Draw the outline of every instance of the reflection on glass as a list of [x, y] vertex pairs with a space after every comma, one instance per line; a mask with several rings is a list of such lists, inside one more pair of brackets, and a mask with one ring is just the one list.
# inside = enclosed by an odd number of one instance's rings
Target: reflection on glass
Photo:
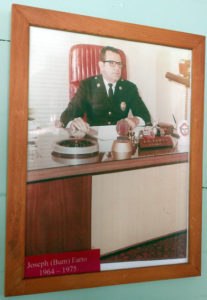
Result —
[[[111, 174], [94, 175], [92, 180], [91, 241], [91, 248], [101, 248], [102, 262], [102, 270], [134, 267], [143, 265], [166, 264], [186, 262], [187, 258], [189, 168], [188, 157], [189, 153], [191, 90], [188, 84], [190, 76], [191, 51], [187, 50], [120, 40], [52, 30], [35, 28], [31, 27], [30, 36], [29, 110], [28, 131], [28, 174], [32, 176], [32, 172], [49, 170], [50, 178], [45, 177], [37, 180], [62, 180], [62, 177], [67, 177], [67, 170], [85, 164], [85, 175], [90, 164], [106, 165], [114, 161], [118, 170], [119, 164], [126, 160], [125, 170], [130, 160], [140, 160], [139, 169], [123, 172], [114, 172], [113, 165], [110, 170]], [[151, 127], [141, 123], [133, 129], [122, 135], [126, 128], [114, 125], [100, 126], [91, 126], [87, 129], [87, 133], [82, 139], [78, 139], [71, 135], [70, 123], [67, 128], [61, 128], [60, 117], [70, 100], [69, 91], [69, 50], [78, 43], [87, 44], [110, 45], [123, 50], [127, 59], [127, 78], [138, 86], [139, 93], [149, 110], [152, 118]], [[152, 254], [152, 247], [145, 257], [144, 253], [149, 245], [160, 240], [159, 247], [165, 244], [164, 239], [169, 241], [163, 253]], [[122, 99], [119, 109], [125, 109], [126, 101]], [[187, 71], [182, 67], [188, 62]], [[166, 250], [172, 242], [171, 250]], [[153, 165], [147, 164], [149, 158]], [[140, 248], [145, 249], [140, 254]], [[165, 158], [164, 164], [161, 157]], [[174, 160], [170, 162], [172, 156]]]

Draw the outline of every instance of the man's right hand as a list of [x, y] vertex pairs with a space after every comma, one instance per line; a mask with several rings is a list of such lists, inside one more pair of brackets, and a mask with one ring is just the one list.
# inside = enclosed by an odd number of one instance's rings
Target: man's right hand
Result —
[[71, 122], [70, 127], [70, 131], [71, 135], [75, 137], [80, 138], [84, 137], [87, 133], [89, 129], [89, 124], [83, 120], [83, 119], [79, 117], [80, 118], [76, 118]]

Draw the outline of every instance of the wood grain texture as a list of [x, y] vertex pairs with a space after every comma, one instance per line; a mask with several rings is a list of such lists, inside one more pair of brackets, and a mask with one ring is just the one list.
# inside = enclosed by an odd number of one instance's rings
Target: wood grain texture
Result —
[[29, 52], [29, 30], [28, 23], [22, 15], [15, 8], [12, 12], [11, 50], [10, 67], [10, 93], [9, 112], [8, 145], [8, 171], [7, 200], [7, 218], [6, 249], [6, 266], [5, 275], [7, 279], [5, 282], [5, 294], [8, 290], [17, 288], [24, 277], [24, 272], [23, 268], [24, 264], [25, 223], [25, 207], [26, 191], [25, 187], [26, 179], [27, 135], [27, 122], [28, 92], [28, 74]]
[[[205, 37], [196, 35], [149, 27], [88, 17], [17, 5], [13, 5], [12, 12], [11, 61], [10, 84], [9, 131], [7, 207], [6, 261], [5, 284], [5, 295], [10, 296], [34, 293], [49, 292], [70, 289], [75, 289], [134, 282], [175, 278], [200, 275], [201, 245], [201, 207], [202, 199], [201, 192], [202, 170], [202, 146], [203, 124], [204, 76], [204, 59]], [[192, 64], [192, 73], [191, 142], [190, 162], [189, 221], [189, 262], [185, 264], [168, 266], [153, 267], [125, 270], [110, 271], [97, 273], [51, 277], [35, 279], [24, 279], [25, 231], [27, 148], [27, 121], [28, 99], [28, 67], [29, 45], [29, 26], [36, 26], [104, 36], [149, 43], [178, 47], [192, 50], [193, 59]]]
[[[29, 171], [27, 174], [27, 182], [33, 182], [51, 178], [51, 179], [55, 177], [58, 178], [69, 176], [89, 174], [97, 174], [107, 172], [111, 172], [124, 170], [144, 168], [154, 166], [160, 166], [169, 164], [182, 163], [188, 161], [188, 152], [182, 153], [174, 153], [163, 155], [157, 155], [145, 157], [141, 157], [137, 159], [125, 160], [116, 160], [108, 162], [88, 164], [87, 167], [83, 165], [71, 166], [66, 167], [45, 169]], [[157, 154], [160, 152], [158, 150]]]
[[41, 27], [58, 29], [62, 30], [92, 34], [103, 36], [120, 38], [120, 39], [144, 42], [148, 43], [164, 45], [181, 48], [191, 49], [198, 45], [203, 38], [204, 37], [197, 35], [195, 39], [195, 35], [187, 33], [182, 33], [171, 30], [162, 29], [146, 26], [110, 20], [67, 13], [25, 6], [18, 5], [14, 5], [16, 10], [18, 10], [28, 21], [32, 25]]
[[41, 182], [27, 185], [26, 219], [26, 256], [44, 254], [86, 250], [91, 248], [91, 176], [85, 176], [83, 177], [76, 177], [65, 179]]
[[[194, 267], [200, 271], [201, 259], [201, 248], [196, 246], [201, 244], [201, 227], [202, 219], [201, 215], [202, 209], [202, 175], [203, 143], [198, 144], [203, 141], [204, 108], [204, 85], [205, 63], [205, 40], [201, 41], [193, 51], [192, 90], [191, 120], [191, 139], [190, 152], [191, 150], [190, 159], [190, 180], [189, 203], [189, 260]], [[199, 230], [199, 234], [197, 236], [196, 231]]]

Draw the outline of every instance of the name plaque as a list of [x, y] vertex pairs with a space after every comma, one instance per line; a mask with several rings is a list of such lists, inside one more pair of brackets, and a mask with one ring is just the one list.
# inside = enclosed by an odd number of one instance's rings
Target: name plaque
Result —
[[25, 272], [24, 277], [29, 278], [49, 276], [53, 276], [71, 274], [79, 273], [100, 272], [100, 249], [92, 249], [94, 250], [78, 251], [61, 253], [53, 254], [40, 255], [30, 256], [25, 257]]

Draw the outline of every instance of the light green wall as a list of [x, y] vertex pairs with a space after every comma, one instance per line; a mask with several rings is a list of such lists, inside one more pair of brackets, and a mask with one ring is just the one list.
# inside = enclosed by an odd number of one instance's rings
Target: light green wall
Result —
[[[97, 0], [29, 0], [16, 1], [8, 0], [1, 0], [0, 9], [0, 229], [0, 299], [4, 299], [4, 276], [5, 232], [6, 186], [7, 134], [8, 108], [9, 72], [9, 60], [11, 9], [11, 4], [15, 3], [32, 6], [98, 17], [163, 28], [204, 35], [207, 35], [207, 0], [155, 0], [107, 0], [98, 2]], [[64, 299], [71, 300], [94, 300], [111, 299], [118, 300], [129, 299], [152, 300], [172, 300], [176, 299], [189, 300], [201, 300], [207, 299], [207, 191], [207, 160], [205, 156], [207, 140], [205, 129], [204, 134], [204, 157], [203, 200], [203, 224], [202, 265], [202, 276], [200, 277], [161, 281], [106, 287], [97, 288], [36, 295], [13, 297], [13, 299], [42, 300]], [[207, 124], [207, 117], [205, 120], [205, 128]]]

